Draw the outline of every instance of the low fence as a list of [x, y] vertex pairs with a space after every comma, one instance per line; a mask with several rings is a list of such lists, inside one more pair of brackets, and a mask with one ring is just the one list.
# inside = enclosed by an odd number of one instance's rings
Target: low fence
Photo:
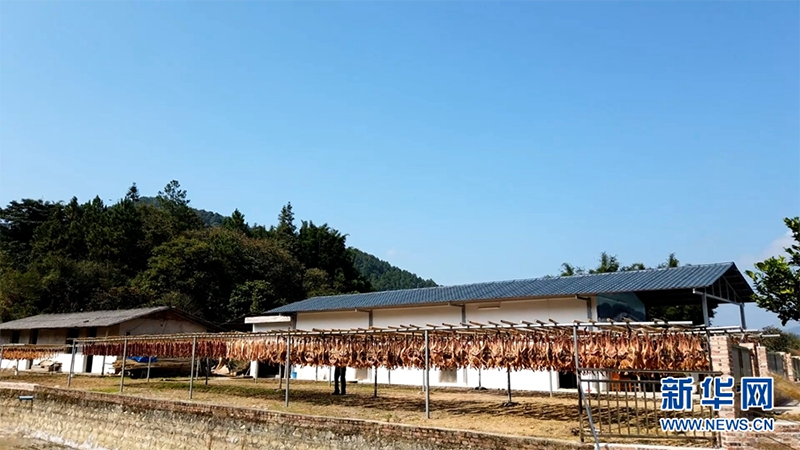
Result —
[[[715, 441], [717, 433], [707, 432], [669, 433], [662, 430], [659, 420], [663, 418], [714, 418], [718, 416], [711, 407], [702, 407], [699, 401], [700, 381], [706, 377], [720, 375], [720, 372], [665, 372], [642, 370], [594, 369], [581, 369], [580, 376], [583, 395], [579, 397], [581, 411], [579, 428], [582, 442], [592, 438], [591, 424], [600, 440], [611, 438], [694, 440]], [[694, 378], [693, 395], [692, 409], [688, 411], [666, 411], [662, 409], [661, 379], [667, 377], [681, 378], [690, 376]]]

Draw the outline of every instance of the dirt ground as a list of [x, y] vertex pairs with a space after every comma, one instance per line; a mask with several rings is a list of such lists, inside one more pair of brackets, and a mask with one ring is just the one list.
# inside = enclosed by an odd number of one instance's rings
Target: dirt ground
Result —
[[[278, 390], [278, 381], [274, 379], [240, 379], [212, 377], [206, 386], [204, 378], [195, 380], [193, 401], [249, 407], [278, 411], [333, 417], [343, 417], [455, 429], [472, 430], [513, 435], [544, 437], [578, 441], [579, 417], [577, 395], [539, 393], [512, 391], [514, 406], [503, 405], [507, 400], [506, 391], [490, 390], [475, 391], [463, 388], [431, 389], [431, 419], [425, 419], [425, 396], [420, 387], [378, 385], [378, 398], [373, 398], [373, 384], [348, 384], [347, 396], [333, 396], [329, 382], [291, 381], [289, 407], [284, 406], [285, 390]], [[151, 398], [188, 401], [189, 378], [140, 380], [126, 378], [123, 395]], [[118, 393], [120, 378], [116, 377], [80, 376], [73, 378], [71, 388], [106, 393]], [[35, 383], [48, 386], [66, 388], [67, 376], [63, 373], [58, 375], [22, 373], [16, 377], [4, 372], [0, 380]], [[608, 415], [627, 414], [618, 409], [595, 410], [595, 421], [608, 420]], [[711, 445], [707, 440], [670, 440], [668, 445]], [[642, 426], [646, 426], [645, 417], [636, 416]], [[622, 439], [608, 439], [618, 442]]]

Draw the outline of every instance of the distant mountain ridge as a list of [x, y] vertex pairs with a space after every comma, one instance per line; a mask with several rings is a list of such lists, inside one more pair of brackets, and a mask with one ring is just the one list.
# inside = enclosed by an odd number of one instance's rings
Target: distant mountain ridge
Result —
[[[397, 267], [372, 255], [353, 247], [348, 248], [354, 258], [354, 265], [360, 274], [369, 281], [375, 291], [395, 290], [438, 286], [432, 279], [424, 279], [415, 274]], [[221, 226], [225, 217], [219, 213], [192, 207], [207, 226], [212, 227]], [[158, 200], [154, 197], [140, 197], [140, 201], [152, 205], [156, 205]]]
[[375, 290], [383, 291], [427, 287], [434, 287], [438, 285], [431, 279], [426, 280], [420, 277], [415, 274], [397, 267], [372, 255], [359, 250], [353, 247], [348, 248], [354, 256], [354, 264], [356, 268], [370, 283]]

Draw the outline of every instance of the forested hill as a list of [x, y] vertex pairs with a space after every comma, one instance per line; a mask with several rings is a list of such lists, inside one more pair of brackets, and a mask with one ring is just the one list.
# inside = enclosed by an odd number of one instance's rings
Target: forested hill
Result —
[[[205, 224], [206, 226], [211, 227], [221, 226], [225, 218], [226, 217], [216, 212], [209, 211], [202, 209], [193, 208], [197, 213]], [[159, 205], [158, 204], [158, 199], [155, 197], [150, 197], [144, 196], [139, 199], [144, 204], [155, 206]]]
[[425, 280], [415, 274], [396, 267], [372, 255], [351, 247], [350, 250], [354, 256], [354, 263], [356, 268], [370, 283], [376, 291], [381, 291], [414, 288], [429, 287], [433, 287], [438, 285], [431, 279]]
[[[399, 268], [370, 254], [364, 252], [351, 246], [348, 250], [352, 253], [355, 267], [358, 271], [370, 284], [375, 291], [383, 291], [438, 286], [432, 279], [425, 280], [413, 273]], [[226, 217], [216, 212], [193, 208], [207, 226], [214, 227], [222, 225]], [[141, 197], [139, 201], [152, 205], [158, 205], [157, 197]]]
[[238, 209], [228, 216], [192, 208], [186, 192], [173, 180], [155, 198], [141, 197], [135, 184], [114, 204], [106, 204], [98, 197], [83, 203], [74, 198], [68, 202], [23, 199], [11, 202], [0, 210], [0, 322], [35, 314], [129, 308], [156, 305], [174, 305], [218, 324], [313, 296], [366, 292], [378, 289], [395, 289], [434, 284], [346, 245], [346, 235], [328, 226], [304, 220], [296, 224], [290, 203], [281, 209], [276, 226], [250, 225]]

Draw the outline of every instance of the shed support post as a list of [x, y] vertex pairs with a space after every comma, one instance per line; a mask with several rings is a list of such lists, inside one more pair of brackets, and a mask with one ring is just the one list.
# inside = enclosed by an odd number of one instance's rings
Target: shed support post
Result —
[[205, 359], [205, 385], [208, 385], [209, 379], [209, 375], [210, 370], [209, 359], [207, 356]]
[[101, 367], [101, 371], [100, 376], [103, 377], [105, 376], [105, 367], [106, 355], [104, 355], [102, 356]]
[[71, 385], [71, 381], [73, 376], [75, 359], [76, 351], [76, 346], [74, 338], [72, 341], [71, 358], [71, 360], [68, 378], [68, 387], [72, 386]]
[[549, 391], [550, 397], [553, 397], [553, 375], [554, 375], [553, 371], [549, 371]]
[[740, 315], [741, 326], [742, 330], [747, 329], [745, 314], [745, 306], [743, 302], [739, 303]]
[[429, 382], [430, 362], [429, 339], [429, 333], [426, 329], [424, 332], [425, 348], [425, 383], [426, 387], [425, 396], [425, 408], [426, 418], [430, 420], [430, 387]]
[[289, 403], [289, 397], [290, 375], [291, 367], [290, 363], [291, 341], [291, 336], [287, 336], [286, 341], [287, 346], [286, 353], [286, 361], [285, 365], [286, 379], [285, 402], [285, 406], [288, 407]]
[[124, 340], [122, 360], [121, 370], [120, 387], [119, 392], [122, 393], [123, 391], [125, 373], [127, 354], [127, 337], [125, 337]]
[[704, 323], [705, 326], [709, 326], [710, 324], [707, 297], [704, 289], [702, 296], [702, 307]]
[[189, 391], [189, 399], [191, 400], [193, 397], [193, 384], [195, 373], [196, 349], [197, 343], [197, 339], [196, 335], [193, 339], [192, 348], [191, 366], [190, 370]]
[[147, 381], [149, 384], [150, 379], [151, 367], [152, 356], [150, 356], [148, 357], [147, 374]]

